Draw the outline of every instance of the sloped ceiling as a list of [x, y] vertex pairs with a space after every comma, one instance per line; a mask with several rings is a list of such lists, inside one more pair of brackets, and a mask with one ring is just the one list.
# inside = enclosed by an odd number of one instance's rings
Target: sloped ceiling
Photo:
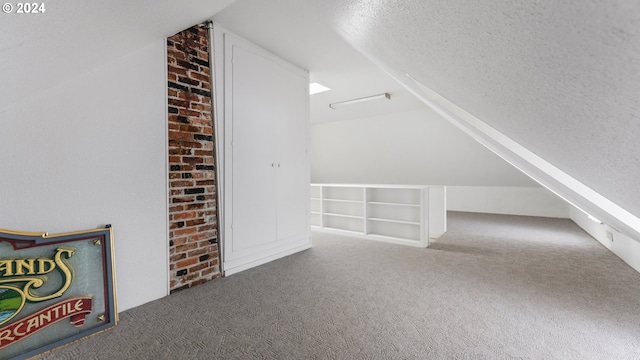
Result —
[[508, 1], [362, 0], [315, 0], [308, 2], [316, 7], [320, 18], [366, 55], [383, 63], [397, 72], [409, 75], [447, 99], [634, 215], [640, 217], [640, 15], [640, 3], [632, 1]]
[[[413, 123], [409, 120], [418, 108], [425, 124], [430, 123], [429, 129], [439, 132], [445, 130], [438, 139], [434, 141], [433, 132], [413, 133], [411, 139], [421, 138], [430, 143], [396, 161], [418, 165], [413, 171], [410, 166], [399, 172], [394, 164], [385, 169], [396, 174], [385, 178], [404, 183], [429, 180], [450, 185], [480, 185], [537, 186], [535, 182], [447, 124], [437, 126], [445, 120], [427, 109], [426, 105], [403, 86], [349, 44], [328, 26], [308, 2], [297, 0], [238, 0], [214, 16], [212, 21], [236, 34], [310, 71], [311, 81], [317, 81], [330, 87], [331, 91], [310, 96], [310, 117], [312, 123], [331, 122], [349, 119], [365, 128], [369, 124], [375, 128], [376, 121], [395, 118], [398, 129], [387, 141], [382, 141], [376, 150], [385, 149], [385, 155], [402, 153], [397, 149], [388, 149], [403, 141], [396, 135], [416, 130], [407, 125]], [[330, 103], [359, 98], [385, 92], [391, 93], [391, 101], [383, 100], [354, 104], [335, 110], [329, 108]], [[312, 170], [312, 177], [321, 175], [328, 181], [338, 181], [349, 178], [350, 171], [341, 173], [335, 169]], [[344, 150], [336, 132], [336, 145], [328, 136], [322, 147], [311, 151], [329, 154]], [[365, 151], [361, 145], [354, 145], [352, 155]], [[322, 132], [321, 127], [312, 127], [312, 138]], [[366, 140], [354, 138], [352, 142], [366, 145], [371, 143]], [[360, 131], [358, 137], [368, 137], [371, 132]], [[336, 125], [331, 129], [346, 129], [350, 125]], [[366, 162], [364, 157], [356, 156], [359, 160]], [[470, 159], [482, 159], [479, 164]], [[412, 154], [423, 160], [416, 161]], [[357, 181], [352, 176], [349, 181]], [[441, 157], [434, 156], [437, 151]]]
[[[371, 62], [347, 43], [324, 23], [306, 2], [298, 0], [238, 0], [213, 17], [213, 21], [236, 34], [297, 65], [310, 71], [310, 80], [330, 87], [330, 91], [311, 96], [310, 102], [311, 123], [325, 122], [367, 117], [425, 108], [425, 105], [400, 84]], [[391, 101], [377, 101], [352, 105], [338, 110], [329, 109], [330, 103], [360, 98], [381, 93], [391, 93]]]
[[[187, 2], [179, 0], [140, 0], [132, 1], [120, 0], [98, 1], [57, 0], [45, 3], [45, 12], [40, 14], [18, 14], [14, 12], [0, 15], [0, 110], [18, 102], [34, 93], [53, 86], [70, 78], [130, 53], [150, 43], [161, 39], [203, 21], [230, 4], [234, 0], [191, 0]], [[78, 89], [78, 91], [90, 91], [90, 89]]]
[[[640, 224], [640, 140], [640, 2], [617, 0], [510, 1], [360, 0], [306, 0], [315, 11], [307, 12], [303, 21], [318, 22], [337, 33], [369, 59], [399, 74], [408, 74], [453, 103], [632, 214], [636, 224]], [[181, 0], [95, 1], [57, 0], [47, 3], [45, 14], [0, 14], [0, 112], [24, 98], [88, 71], [209, 18], [234, 0]], [[268, 19], [268, 14], [256, 12], [255, 20]], [[300, 61], [302, 66], [315, 60], [311, 57]], [[291, 16], [291, 20], [303, 29], [305, 25]], [[253, 3], [278, 3], [282, 0], [268, 0]], [[362, 81], [377, 90], [375, 82]], [[304, 45], [304, 37], [295, 40]], [[264, 26], [278, 26], [272, 22]]]

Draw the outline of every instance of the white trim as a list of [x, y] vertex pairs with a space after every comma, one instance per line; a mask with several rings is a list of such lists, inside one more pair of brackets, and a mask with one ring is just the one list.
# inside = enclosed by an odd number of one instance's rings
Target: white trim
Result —
[[220, 254], [220, 264], [219, 264], [221, 276], [225, 276], [224, 262], [225, 264], [225, 247], [226, 243], [225, 238], [226, 233], [225, 190], [225, 176], [226, 172], [225, 153], [225, 131], [224, 118], [225, 112], [224, 73], [224, 39], [223, 35], [225, 30], [213, 21], [213, 29], [210, 34], [212, 41], [210, 49], [213, 53], [213, 61], [210, 70], [214, 79], [214, 83], [212, 83], [212, 88], [217, 90], [213, 92], [213, 103], [215, 114], [214, 121], [215, 129], [217, 162], [216, 167], [216, 176], [218, 183], [218, 192], [217, 197], [219, 198], [218, 219], [219, 223], [218, 246], [218, 250]]
[[311, 244], [309, 243], [304, 245], [293, 248], [283, 252], [279, 253], [263, 258], [259, 259], [239, 265], [235, 266], [231, 265], [225, 270], [225, 276], [227, 276], [238, 273], [245, 270], [279, 259], [307, 249], [311, 248]]
[[211, 21], [208, 22], [209, 42], [210, 81], [211, 91], [212, 122], [214, 137], [214, 148], [216, 183], [216, 211], [218, 219], [217, 231], [219, 269], [221, 276], [224, 274], [223, 248], [224, 228], [224, 211], [221, 210], [224, 208], [223, 195], [224, 197], [223, 162], [224, 149], [223, 145], [224, 137], [220, 130], [224, 130], [224, 126], [220, 120], [222, 116], [219, 111], [218, 93], [224, 99], [224, 91], [217, 92], [219, 74], [216, 68], [216, 54], [217, 54], [215, 34], [215, 24]]
[[408, 246], [422, 248], [427, 248], [421, 241], [417, 240], [406, 239], [381, 235], [373, 234], [371, 233], [366, 235], [360, 232], [345, 230], [340, 230], [332, 228], [320, 228], [313, 226], [312, 231], [318, 232], [338, 235], [368, 240], [372, 240], [382, 242], [391, 243], [391, 244]]
[[165, 156], [165, 209], [166, 217], [164, 222], [165, 224], [166, 235], [165, 242], [165, 251], [166, 257], [165, 261], [166, 265], [166, 277], [165, 281], [166, 287], [166, 295], [169, 295], [171, 291], [170, 280], [171, 282], [170, 241], [169, 217], [170, 199], [169, 192], [170, 186], [169, 171], [170, 167], [169, 162], [169, 145], [168, 147], [169, 136], [168, 89], [168, 69], [168, 51], [167, 42], [168, 38], [164, 38], [164, 57], [165, 69], [164, 74], [165, 94], [164, 98], [165, 106], [164, 110], [165, 114], [164, 150]]
[[640, 242], [634, 239], [628, 237], [605, 224], [597, 223], [589, 219], [589, 215], [577, 208], [572, 207], [570, 211], [570, 219], [596, 240], [638, 272], [640, 272]]

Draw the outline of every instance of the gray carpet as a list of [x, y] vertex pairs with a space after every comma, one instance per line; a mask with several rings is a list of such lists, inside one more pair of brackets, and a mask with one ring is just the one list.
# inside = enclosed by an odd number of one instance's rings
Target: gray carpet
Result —
[[449, 213], [449, 232], [428, 249], [419, 249], [318, 233], [313, 233], [314, 247], [304, 252], [225, 278], [202, 285], [122, 313], [120, 323], [116, 328], [47, 354], [44, 359], [479, 359], [640, 359], [640, 275], [583, 232], [569, 220], [460, 213]]

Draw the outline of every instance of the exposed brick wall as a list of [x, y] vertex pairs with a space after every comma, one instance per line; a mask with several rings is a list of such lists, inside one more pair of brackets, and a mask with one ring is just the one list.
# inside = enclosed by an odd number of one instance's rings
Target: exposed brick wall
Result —
[[202, 283], [220, 276], [218, 238], [217, 234], [216, 183], [214, 153], [209, 55], [209, 39], [207, 25], [197, 25], [167, 38], [168, 76], [168, 130], [169, 188], [170, 288], [171, 292], [179, 290]]

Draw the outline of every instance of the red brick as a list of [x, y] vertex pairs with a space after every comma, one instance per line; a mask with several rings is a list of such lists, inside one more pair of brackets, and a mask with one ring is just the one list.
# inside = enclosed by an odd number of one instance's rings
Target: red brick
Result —
[[187, 72], [185, 69], [178, 67], [170, 65], [168, 65], [168, 73], [171, 74], [175, 74], [177, 78], [177, 76], [184, 76], [188, 73]]
[[189, 268], [188, 269], [189, 272], [195, 272], [204, 269], [208, 267], [208, 264], [206, 263], [201, 263]]
[[198, 263], [198, 259], [196, 258], [189, 258], [187, 259], [186, 259], [176, 262], [176, 267], [179, 268], [184, 268]]
[[189, 103], [187, 101], [170, 98], [169, 100], [168, 98], [168, 104], [171, 106], [173, 106], [181, 108], [187, 108], [189, 107]]
[[206, 82], [210, 81], [210, 77], [204, 74], [202, 74], [195, 72], [191, 72], [190, 75], [192, 78], [200, 80]]
[[199, 164], [204, 162], [204, 158], [200, 157], [182, 157], [182, 162], [192, 164]]
[[179, 113], [180, 115], [189, 116], [200, 117], [202, 114], [198, 111], [181, 108], [179, 109]]
[[194, 249], [197, 248], [197, 244], [193, 243], [187, 243], [187, 244], [176, 246], [176, 252], [180, 253], [189, 251]]
[[180, 131], [184, 132], [201, 133], [201, 129], [198, 127], [191, 125], [180, 125], [179, 128]]
[[169, 138], [172, 139], [192, 139], [193, 135], [194, 134], [177, 131], [169, 131]]
[[[168, 48], [167, 51], [169, 56], [174, 58], [177, 59], [186, 59], [186, 55], [182, 52], [177, 50], [174, 48]], [[175, 73], [179, 68], [173, 69], [174, 67], [169, 66], [169, 70], [170, 74], [171, 72]]]
[[199, 232], [212, 230], [216, 228], [215, 224], [209, 224], [207, 225], [198, 227], [197, 230]]
[[188, 257], [198, 258], [198, 257], [207, 253], [207, 249], [201, 248], [199, 248], [193, 251], [189, 251], [187, 254]]
[[[215, 171], [196, 169], [196, 164], [215, 164], [212, 141], [195, 139], [194, 135], [199, 134], [210, 136], [214, 135], [211, 111], [211, 97], [173, 88], [168, 88], [168, 105], [178, 109], [178, 114], [169, 114], [168, 160], [171, 165], [180, 165], [179, 170], [169, 172], [169, 196], [171, 204], [169, 211], [170, 230], [169, 235], [172, 242], [170, 249], [170, 270], [188, 268], [188, 275], [178, 277], [175, 271], [171, 271], [170, 290], [197, 285], [220, 276], [217, 244], [211, 245], [209, 240], [216, 237], [217, 233]], [[208, 30], [205, 25], [197, 25], [191, 29], [184, 31], [170, 37], [167, 47], [168, 79], [174, 82], [196, 87], [211, 92], [210, 68], [197, 63], [194, 59], [209, 61], [209, 41]], [[204, 187], [204, 200], [196, 200], [195, 195], [184, 196], [184, 189], [193, 186]], [[205, 261], [199, 262], [200, 257], [206, 253], [210, 257]]]
[[189, 210], [200, 209], [204, 208], [206, 204], [200, 203], [195, 203], [193, 204], [189, 204], [185, 205], [185, 210]]
[[172, 214], [174, 220], [179, 220], [192, 219], [196, 217], [196, 212], [186, 212], [182, 213], [178, 213]]
[[194, 228], [182, 228], [184, 229], [175, 230], [174, 232], [175, 236], [187, 235], [196, 233], [198, 229]]
[[205, 223], [205, 220], [203, 219], [195, 219], [186, 222], [186, 226], [193, 226], [200, 225]]
[[191, 286], [195, 286], [203, 284], [207, 282], [208, 280], [204, 278], [200, 278], [196, 280], [194, 280], [191, 284]]
[[170, 183], [170, 187], [174, 188], [179, 187], [189, 187], [194, 186], [194, 182], [193, 181], [185, 180], [180, 180], [178, 181], [171, 181]]
[[171, 206], [169, 209], [169, 213], [173, 213], [185, 210], [183, 205], [178, 205], [176, 206]]
[[187, 243], [188, 237], [182, 237], [178, 238], [175, 238], [172, 240], [174, 244], [174, 248], [175, 250], [175, 246], [183, 245]]
[[185, 253], [178, 253], [180, 254], [176, 254], [170, 257], [170, 262], [173, 263], [174, 263], [187, 257]]
[[187, 241], [194, 243], [198, 243], [204, 239], [209, 238], [206, 236], [207, 235], [200, 232], [196, 232], [196, 233], [189, 236], [188, 238], [189, 240]]
[[[211, 185], [215, 185], [215, 180], [200, 180], [196, 181], [196, 186]], [[215, 189], [207, 188], [208, 191], [213, 190]]]

